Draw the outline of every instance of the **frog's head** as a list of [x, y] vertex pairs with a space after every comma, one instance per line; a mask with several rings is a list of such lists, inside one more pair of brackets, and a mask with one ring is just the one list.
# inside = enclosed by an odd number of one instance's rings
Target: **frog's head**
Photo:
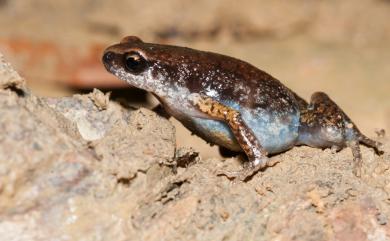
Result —
[[180, 61], [183, 57], [179, 47], [146, 43], [137, 37], [133, 36], [126, 37], [118, 44], [113, 45], [107, 48], [104, 52], [102, 60], [105, 67], [108, 71], [118, 77], [118, 78], [127, 82], [131, 85], [154, 93], [161, 96], [179, 85], [178, 80], [183, 79], [179, 72], [182, 67]]
[[151, 91], [149, 87], [146, 82], [153, 82], [153, 78], [151, 74], [152, 63], [151, 63], [146, 52], [143, 48], [144, 44], [142, 40], [137, 37], [133, 36], [129, 36], [124, 38], [119, 44], [112, 45], [105, 50], [103, 56], [102, 61], [106, 69], [111, 73], [118, 77], [119, 79], [123, 80], [136, 87]]

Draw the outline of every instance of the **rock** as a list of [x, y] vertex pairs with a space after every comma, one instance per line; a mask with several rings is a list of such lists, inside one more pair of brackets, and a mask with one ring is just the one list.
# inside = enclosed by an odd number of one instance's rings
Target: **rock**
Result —
[[[146, 188], [146, 177], [150, 168], [157, 165], [157, 172], [173, 175], [161, 165], [174, 159], [175, 143], [173, 126], [168, 121], [145, 109], [139, 110], [126, 109], [115, 103], [109, 102], [106, 108], [99, 108], [88, 95], [63, 98], [42, 98], [31, 95], [21, 97], [14, 88], [23, 88], [24, 80], [1, 58], [0, 73], [1, 88], [0, 93], [0, 196], [0, 236], [5, 240], [19, 240], [78, 239], [84, 235], [96, 239], [107, 237], [117, 237], [118, 232], [122, 232], [117, 224], [125, 223], [128, 217], [120, 207], [130, 200], [136, 202], [138, 196], [136, 189], [143, 192]], [[140, 173], [133, 187], [131, 179], [136, 176]], [[112, 231], [107, 230], [116, 225]]]
[[0, 89], [13, 88], [21, 90], [25, 90], [25, 80], [13, 69], [9, 63], [5, 61], [4, 57], [0, 52], [0, 77], [1, 75], [0, 82]]

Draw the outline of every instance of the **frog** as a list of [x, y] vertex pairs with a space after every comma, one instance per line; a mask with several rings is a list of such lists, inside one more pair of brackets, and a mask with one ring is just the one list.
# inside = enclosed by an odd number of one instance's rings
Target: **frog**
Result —
[[230, 171], [223, 170], [219, 173], [231, 179], [246, 181], [260, 170], [273, 165], [270, 156], [287, 151], [295, 146], [305, 145], [316, 148], [338, 150], [348, 147], [352, 150], [352, 171], [357, 177], [361, 176], [362, 162], [360, 143], [372, 149], [378, 154], [383, 154], [381, 143], [365, 136], [339, 106], [325, 92], [314, 92], [308, 102], [271, 75], [249, 63], [226, 55], [179, 46], [145, 42], [135, 36], [126, 36], [119, 43], [106, 47], [101, 60], [107, 71], [132, 86], [149, 92], [156, 97], [165, 113], [175, 118], [193, 133], [210, 143], [232, 151], [245, 153], [247, 160], [240, 170]]

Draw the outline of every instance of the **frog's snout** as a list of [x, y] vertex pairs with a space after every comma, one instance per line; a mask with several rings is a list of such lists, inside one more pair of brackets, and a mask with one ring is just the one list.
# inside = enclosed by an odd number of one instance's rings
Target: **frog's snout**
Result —
[[109, 51], [107, 52], [105, 52], [103, 56], [102, 60], [104, 64], [110, 64], [113, 60], [115, 56], [115, 54], [113, 52]]
[[107, 71], [111, 72], [111, 65], [112, 67], [114, 63], [116, 56], [115, 58], [115, 53], [111, 51], [108, 51], [104, 52], [102, 59], [103, 64], [105, 67]]

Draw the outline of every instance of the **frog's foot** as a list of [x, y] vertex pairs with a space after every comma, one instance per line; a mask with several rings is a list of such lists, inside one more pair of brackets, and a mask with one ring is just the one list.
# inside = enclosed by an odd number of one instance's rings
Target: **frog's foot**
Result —
[[347, 146], [351, 148], [353, 156], [354, 163], [354, 167], [353, 172], [357, 177], [360, 177], [361, 175], [362, 160], [359, 143], [361, 143], [369, 147], [373, 148], [378, 155], [380, 155], [384, 153], [383, 149], [382, 148], [382, 143], [372, 140], [365, 136], [359, 132], [358, 137], [354, 140], [347, 142]]
[[362, 159], [359, 145], [360, 143], [372, 148], [379, 154], [383, 152], [381, 148], [382, 144], [368, 138], [361, 133], [356, 126], [344, 112], [323, 92], [317, 92], [312, 95], [311, 101], [306, 110], [301, 111], [299, 134], [299, 143], [321, 148], [331, 147], [334, 149], [338, 149], [347, 146], [351, 148], [354, 162], [353, 173], [357, 176], [361, 176]]
[[230, 128], [240, 146], [247, 156], [250, 164], [249, 167], [245, 168], [241, 171], [237, 172], [226, 172], [223, 174], [231, 178], [237, 178], [244, 181], [247, 177], [251, 176], [262, 168], [266, 166], [268, 161], [267, 152], [262, 146], [250, 128], [249, 128], [241, 117], [241, 114], [237, 111], [216, 101], [209, 97], [198, 95], [192, 99], [193, 103], [197, 106], [199, 110], [210, 117], [210, 118], [224, 121]]

